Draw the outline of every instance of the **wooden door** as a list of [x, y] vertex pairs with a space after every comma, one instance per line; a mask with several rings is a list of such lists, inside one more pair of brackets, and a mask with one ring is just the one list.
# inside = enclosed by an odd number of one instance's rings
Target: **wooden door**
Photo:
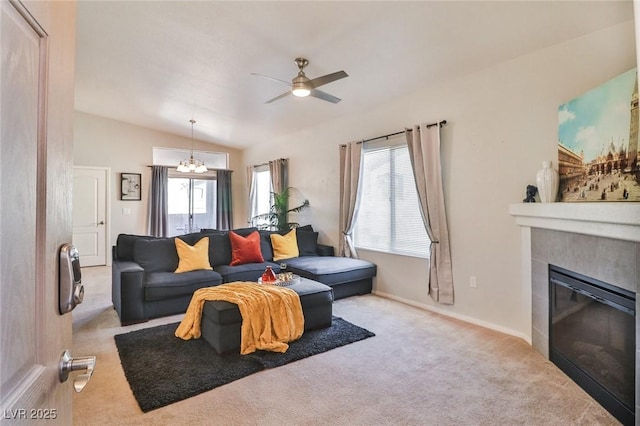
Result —
[[70, 204], [72, 135], [75, 4], [62, 2], [35, 2], [24, 5], [20, 2], [0, 0], [0, 306], [0, 418], [3, 424], [37, 424], [45, 420], [55, 419], [54, 424], [71, 424], [72, 382], [61, 384], [58, 379], [58, 366], [63, 350], [71, 347], [71, 316], [58, 314], [57, 249], [71, 238], [71, 215]]
[[73, 245], [78, 249], [82, 266], [95, 266], [107, 264], [107, 203], [107, 185], [109, 173], [108, 168], [82, 167], [74, 167], [73, 180]]

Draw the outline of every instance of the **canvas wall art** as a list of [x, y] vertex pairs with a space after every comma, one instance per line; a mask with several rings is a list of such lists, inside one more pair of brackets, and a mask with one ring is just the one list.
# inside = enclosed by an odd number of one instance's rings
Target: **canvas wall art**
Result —
[[558, 112], [558, 169], [560, 178], [559, 199], [566, 202], [640, 201], [640, 173], [638, 133], [639, 121], [637, 68], [635, 68], [616, 77], [580, 96], [560, 106]]

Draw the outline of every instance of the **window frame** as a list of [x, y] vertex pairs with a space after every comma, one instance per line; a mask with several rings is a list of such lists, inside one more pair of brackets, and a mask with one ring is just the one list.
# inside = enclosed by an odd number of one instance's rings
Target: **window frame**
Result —
[[[250, 214], [249, 222], [251, 226], [258, 227], [269, 224], [269, 220], [262, 221], [253, 219], [257, 216], [270, 213], [271, 209], [273, 193], [273, 186], [271, 175], [271, 171], [268, 164], [266, 164], [252, 167], [252, 182], [255, 199], [251, 199], [252, 194], [249, 194]], [[258, 174], [266, 174], [268, 185], [268, 192], [261, 197], [259, 196], [258, 178]], [[265, 199], [265, 195], [267, 202], [267, 208], [264, 212], [259, 209], [259, 201]]]
[[[362, 192], [364, 190], [364, 182], [366, 170], [365, 159], [366, 155], [370, 153], [384, 151], [388, 152], [389, 158], [388, 162], [389, 168], [389, 221], [384, 224], [388, 227], [388, 233], [390, 241], [386, 249], [379, 246], [367, 246], [366, 242], [360, 241], [357, 236], [358, 228], [358, 217], [354, 227], [354, 244], [356, 249], [395, 255], [402, 256], [429, 259], [431, 254], [430, 250], [431, 242], [424, 226], [412, 169], [410, 169], [410, 179], [413, 185], [415, 191], [417, 202], [416, 206], [424, 234], [421, 238], [425, 238], [426, 248], [425, 253], [421, 254], [413, 250], [405, 250], [402, 246], [398, 246], [398, 240], [396, 220], [398, 213], [396, 192], [398, 188], [395, 184], [397, 161], [394, 161], [393, 150], [406, 149], [408, 152], [408, 147], [405, 141], [399, 137], [394, 140], [387, 140], [367, 143], [367, 147], [363, 147], [361, 168], [362, 170], [360, 186]], [[358, 213], [361, 214], [362, 208], [362, 198], [361, 198]], [[360, 198], [365, 196], [361, 193]]]

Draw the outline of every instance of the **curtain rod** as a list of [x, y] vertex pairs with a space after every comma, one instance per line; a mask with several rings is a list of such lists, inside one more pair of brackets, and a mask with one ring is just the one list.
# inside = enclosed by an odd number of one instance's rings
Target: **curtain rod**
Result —
[[[270, 162], [266, 162], [259, 164], [251, 166], [254, 167], [259, 167], [267, 165], [269, 165]], [[289, 159], [287, 158], [278, 158], [280, 159], [270, 160], [273, 161], [286, 161]]]
[[[376, 140], [383, 139], [387, 139], [390, 137], [395, 136], [406, 133], [406, 131], [412, 132], [412, 129], [406, 129], [405, 131], [401, 131], [380, 136], [372, 138], [357, 142], [358, 143], [363, 143], [370, 142]], [[434, 123], [427, 124], [426, 127], [429, 128], [437, 125], [441, 127], [445, 125], [447, 123], [446, 119], [438, 122]], [[342, 145], [345, 146], [347, 145]]]

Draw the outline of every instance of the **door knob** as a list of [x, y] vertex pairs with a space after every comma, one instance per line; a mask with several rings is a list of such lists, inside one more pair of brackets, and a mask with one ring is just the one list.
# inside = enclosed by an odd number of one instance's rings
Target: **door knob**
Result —
[[103, 221], [101, 221], [97, 224], [99, 225], [103, 225], [106, 223]]
[[91, 378], [96, 364], [96, 356], [72, 357], [69, 350], [65, 350], [62, 354], [59, 366], [59, 379], [61, 383], [65, 382], [68, 378], [70, 372], [83, 370], [84, 372], [76, 377], [74, 381], [74, 388], [76, 392], [81, 392]]

